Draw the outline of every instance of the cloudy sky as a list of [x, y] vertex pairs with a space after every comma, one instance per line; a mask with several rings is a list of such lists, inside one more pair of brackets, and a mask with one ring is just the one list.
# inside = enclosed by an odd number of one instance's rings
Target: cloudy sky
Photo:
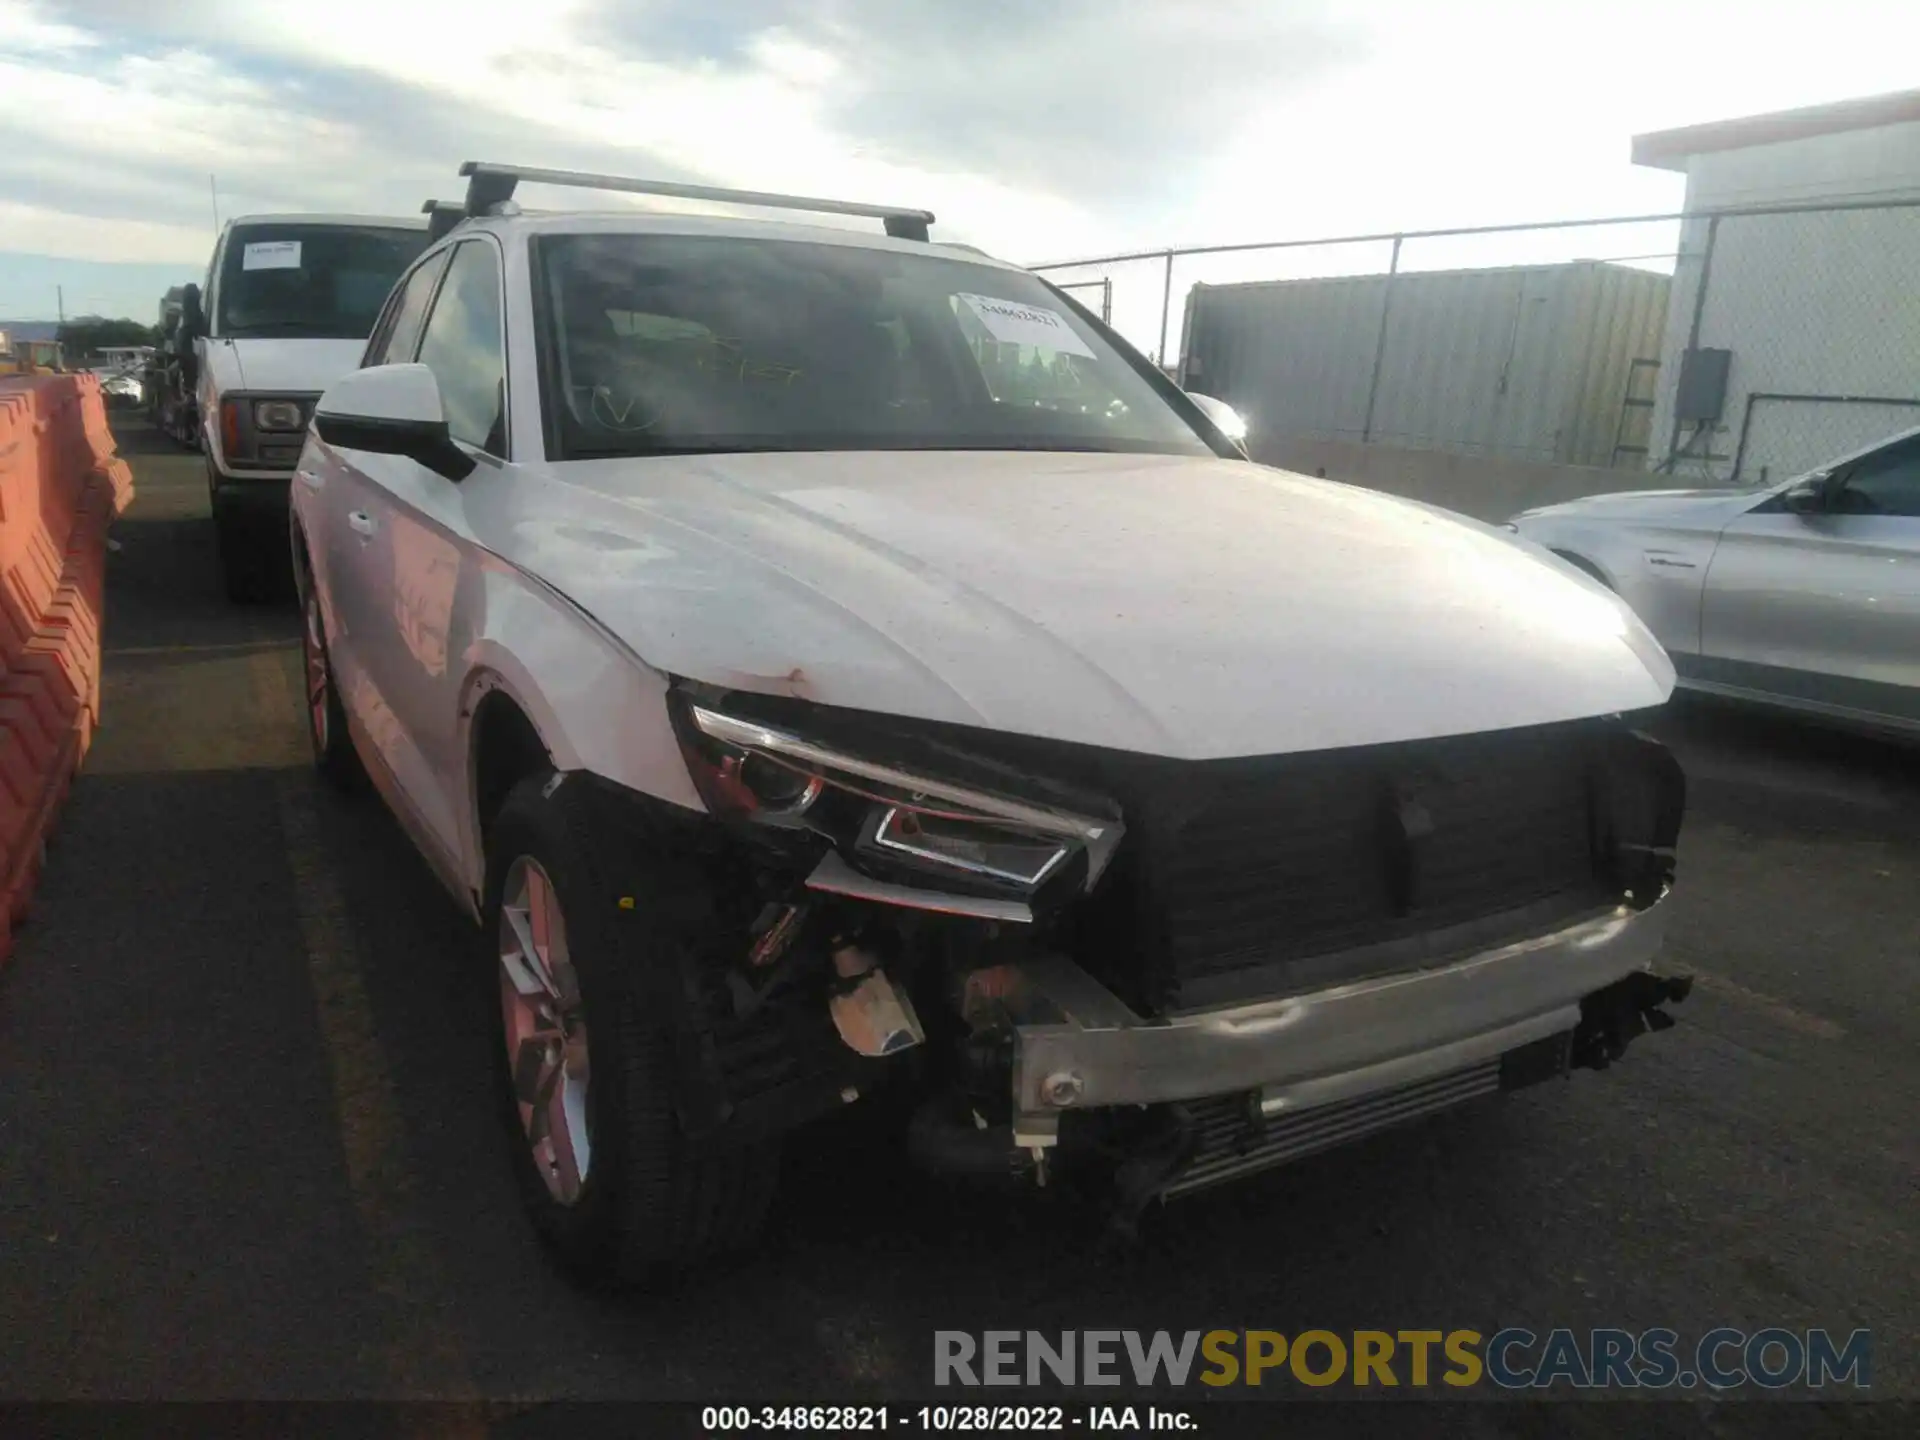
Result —
[[1736, 0], [750, 0], [0, 0], [0, 317], [51, 316], [59, 283], [69, 312], [152, 314], [161, 289], [203, 269], [218, 214], [310, 209], [413, 213], [427, 195], [456, 197], [458, 161], [481, 158], [923, 205], [940, 214], [939, 232], [1025, 263], [1141, 246], [1661, 211], [1681, 203], [1680, 177], [1629, 165], [1634, 132], [1902, 88], [1914, 84], [1920, 8], [1913, 0], [1838, 0], [1776, 9]]

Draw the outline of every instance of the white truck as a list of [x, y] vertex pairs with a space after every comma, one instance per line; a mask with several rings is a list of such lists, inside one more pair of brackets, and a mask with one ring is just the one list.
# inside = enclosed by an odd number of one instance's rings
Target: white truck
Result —
[[188, 286], [182, 301], [197, 369], [197, 412], [224, 585], [230, 600], [264, 599], [284, 571], [288, 488], [315, 402], [333, 381], [359, 367], [366, 340], [395, 280], [409, 267], [428, 241], [425, 218], [288, 213], [239, 217], [228, 222], [215, 245], [204, 287]]

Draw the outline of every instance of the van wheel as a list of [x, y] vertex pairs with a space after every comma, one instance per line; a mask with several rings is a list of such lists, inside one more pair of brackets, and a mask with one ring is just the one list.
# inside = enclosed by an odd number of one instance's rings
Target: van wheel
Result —
[[495, 1054], [501, 1107], [520, 1190], [533, 1224], [565, 1270], [588, 1284], [644, 1284], [749, 1243], [760, 1231], [772, 1197], [778, 1159], [771, 1147], [695, 1142], [684, 1134], [677, 1119], [675, 1057], [679, 1052], [671, 989], [685, 950], [710, 941], [717, 920], [704, 877], [595, 821], [578, 787], [545, 773], [520, 782], [489, 830], [486, 932], [493, 946], [498, 997]]
[[250, 518], [231, 505], [223, 504], [216, 493], [212, 504], [218, 556], [224, 590], [229, 602], [254, 605], [271, 597], [271, 581], [256, 526], [250, 523]]
[[361, 790], [367, 775], [348, 731], [345, 713], [332, 675], [318, 591], [309, 578], [303, 608], [302, 649], [305, 710], [311, 748], [316, 768], [334, 787], [346, 793]]

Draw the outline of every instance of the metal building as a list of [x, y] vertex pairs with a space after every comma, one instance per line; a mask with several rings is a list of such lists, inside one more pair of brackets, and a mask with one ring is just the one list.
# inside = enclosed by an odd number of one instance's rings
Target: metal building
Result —
[[1648, 419], [1671, 281], [1663, 274], [1597, 262], [1192, 287], [1188, 300], [1180, 382], [1189, 389], [1217, 396], [1241, 411], [1257, 435], [1372, 442], [1557, 463], [1640, 468], [1648, 445]]
[[[1653, 433], [1655, 455], [1679, 482], [1785, 478], [1920, 423], [1920, 155], [1920, 89], [1639, 135], [1633, 142], [1634, 163], [1686, 174], [1688, 212], [1667, 332]], [[1679, 404], [1678, 378], [1688, 351], [1716, 356], [1720, 377], [1701, 405]]]

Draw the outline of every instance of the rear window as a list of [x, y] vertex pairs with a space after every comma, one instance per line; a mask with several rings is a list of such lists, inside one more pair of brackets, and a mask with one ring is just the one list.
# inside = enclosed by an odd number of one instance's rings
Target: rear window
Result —
[[826, 243], [731, 237], [617, 234], [539, 237], [536, 252], [549, 426], [563, 458], [747, 450], [962, 449], [1116, 451], [1209, 455], [1213, 452], [1142, 371], [1142, 365], [1030, 274], [942, 255]]
[[287, 224], [237, 227], [229, 236], [219, 278], [214, 333], [227, 338], [265, 337], [367, 339], [392, 285], [427, 245], [426, 230], [364, 226]]

